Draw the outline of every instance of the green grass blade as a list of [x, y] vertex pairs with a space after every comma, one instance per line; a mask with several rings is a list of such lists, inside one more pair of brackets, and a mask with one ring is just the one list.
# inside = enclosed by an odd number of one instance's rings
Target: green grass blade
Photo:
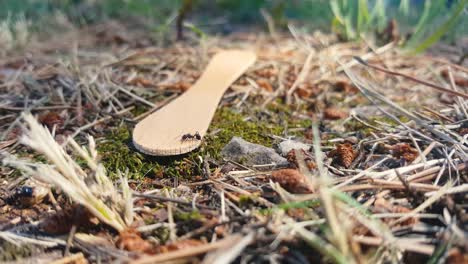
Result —
[[357, 30], [358, 34], [359, 34], [366, 31], [369, 25], [370, 18], [369, 13], [368, 3], [367, 0], [358, 0], [357, 15]]
[[413, 49], [410, 53], [413, 54], [419, 53], [425, 50], [435, 43], [445, 34], [452, 28], [454, 27], [460, 16], [460, 15], [463, 11], [468, 0], [461, 0], [455, 7], [453, 13], [448, 20], [444, 23], [431, 35], [427, 38], [421, 43]]
[[372, 24], [376, 25], [378, 30], [382, 30], [384, 28], [387, 21], [387, 18], [385, 14], [385, 7], [384, 0], [377, 0], [373, 9], [371, 13], [370, 22]]
[[[401, 0], [400, 3], [399, 7], [399, 11], [405, 16], [408, 16], [409, 14], [410, 3], [409, 0]], [[431, 1], [427, 1], [425, 2], [429, 2]]]

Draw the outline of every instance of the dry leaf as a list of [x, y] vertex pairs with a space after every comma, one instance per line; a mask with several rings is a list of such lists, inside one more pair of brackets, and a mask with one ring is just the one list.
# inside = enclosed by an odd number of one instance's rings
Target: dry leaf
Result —
[[328, 107], [330, 108], [326, 108], [324, 112], [324, 117], [325, 119], [334, 120], [342, 119], [347, 117], [348, 115], [349, 114], [345, 111], [344, 110], [332, 107]]
[[205, 243], [200, 240], [192, 239], [186, 239], [188, 240], [183, 240], [175, 242], [162, 246], [158, 246], [155, 250], [156, 253], [164, 253], [185, 249], [187, 248], [199, 246], [205, 244]]
[[[468, 86], [468, 78], [459, 77], [452, 74], [454, 81], [457, 86], [466, 87]], [[447, 69], [445, 69], [441, 71], [441, 75], [446, 81], [450, 82], [450, 80], [449, 73]]]
[[447, 264], [464, 264], [468, 263], [468, 255], [465, 250], [464, 254], [459, 248], [452, 248], [448, 253]]
[[256, 74], [261, 77], [270, 79], [269, 78], [277, 76], [278, 72], [278, 70], [272, 67], [269, 67], [261, 69], [255, 71], [255, 75]]
[[464, 127], [466, 128], [463, 128], [459, 129], [459, 134], [462, 136], [466, 136], [464, 135], [468, 134], [468, 128]]
[[279, 183], [283, 188], [292, 193], [299, 193], [303, 194], [312, 192], [312, 190], [307, 183], [305, 176], [295, 169], [283, 169], [279, 170], [273, 171], [271, 177], [273, 181]]
[[191, 86], [191, 84], [186, 82], [180, 81], [181, 82], [159, 86], [162, 88], [168, 89], [170, 90], [174, 90], [180, 92], [184, 92], [188, 90]]
[[127, 228], [119, 233], [119, 236], [116, 242], [116, 246], [120, 249], [121, 249], [133, 252], [142, 253], [152, 253], [151, 251], [153, 247], [152, 244], [142, 238], [137, 230], [133, 228]]
[[343, 81], [337, 81], [334, 85], [336, 90], [342, 92], [353, 94], [358, 92], [358, 89], [348, 81], [347, 81], [341, 80]]
[[129, 84], [142, 87], [151, 88], [156, 87], [156, 85], [150, 80], [146, 79], [142, 77], [136, 77], [134, 78], [128, 82], [126, 83]]
[[[388, 202], [385, 198], [379, 198], [375, 200], [374, 205], [373, 211], [377, 213], [410, 213], [411, 209], [398, 205], [394, 205]], [[411, 226], [416, 224], [419, 220], [417, 217], [410, 217], [410, 218], [398, 224], [398, 226]], [[387, 222], [389, 223], [395, 219], [393, 218], [386, 218], [382, 219], [383, 222]]]
[[68, 233], [71, 229], [73, 225], [80, 227], [90, 228], [98, 224], [98, 221], [87, 209], [80, 205], [75, 205], [62, 210], [55, 213], [49, 216], [39, 224], [39, 228], [45, 232], [51, 234], [55, 234], [55, 235]]
[[386, 28], [383, 33], [384, 33], [384, 36], [382, 37], [388, 41], [396, 42], [397, 41], [401, 38], [400, 37], [398, 25], [395, 19], [391, 19], [388, 23]]
[[258, 79], [256, 82], [259, 87], [269, 92], [273, 92], [273, 88], [268, 80], [262, 79]]
[[41, 115], [40, 115], [38, 119], [40, 123], [46, 126], [51, 130], [52, 130], [54, 126], [55, 124], [57, 129], [58, 129], [62, 127], [64, 123], [64, 119], [56, 112], [48, 112]]

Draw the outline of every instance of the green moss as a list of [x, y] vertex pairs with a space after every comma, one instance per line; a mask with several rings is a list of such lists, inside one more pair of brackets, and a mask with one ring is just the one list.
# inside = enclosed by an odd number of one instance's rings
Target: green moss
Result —
[[[387, 116], [376, 116], [369, 118], [370, 124], [377, 126], [381, 125], [377, 122], [386, 123], [392, 126], [396, 126], [400, 125], [398, 122], [391, 118]], [[401, 122], [405, 123], [411, 120], [407, 117], [405, 116], [397, 116], [397, 117]]]
[[176, 219], [186, 222], [189, 221], [199, 221], [203, 219], [204, 218], [202, 214], [198, 211], [196, 210], [192, 210], [194, 211], [186, 212], [179, 212], [175, 214]]
[[147, 174], [155, 173], [160, 168], [159, 164], [151, 162], [147, 162], [145, 156], [131, 148], [131, 139], [129, 130], [126, 126], [122, 126], [112, 131], [103, 141], [98, 143], [98, 151], [102, 157], [102, 161], [106, 168], [110, 172], [111, 178], [118, 170], [125, 171], [128, 169], [129, 174], [129, 178], [136, 179], [142, 178]]
[[352, 119], [352, 120], [347, 121], [344, 126], [347, 131], [358, 131], [362, 133], [362, 134], [366, 136], [375, 131], [375, 129], [371, 127], [367, 126], [360, 122], [356, 120]]
[[203, 147], [204, 152], [215, 158], [219, 158], [219, 154], [222, 148], [235, 136], [242, 137], [243, 139], [252, 143], [260, 144], [266, 146], [270, 146], [273, 144], [273, 140], [269, 135], [280, 135], [283, 129], [275, 123], [267, 122], [246, 121], [244, 116], [241, 114], [225, 108], [221, 108], [216, 113], [214, 117]]
[[240, 206], [244, 206], [249, 204], [253, 202], [255, 201], [253, 200], [251, 195], [245, 195], [243, 194], [239, 196], [239, 204]]
[[133, 116], [136, 117], [144, 113], [149, 110], [149, 107], [148, 107], [144, 105], [136, 105], [135, 108], [130, 111]]
[[160, 227], [162, 228], [158, 228], [152, 232], [152, 236], [153, 235], [158, 238], [158, 239], [161, 243], [162, 244], [166, 244], [170, 237], [170, 229], [166, 227]]
[[279, 210], [298, 209], [315, 208], [319, 206], [320, 206], [320, 201], [317, 199], [313, 199], [315, 200], [311, 200], [299, 202], [295, 202], [283, 203], [276, 206], [272, 208], [263, 209], [259, 210], [260, 213], [264, 215], [269, 215], [274, 212], [272, 211]]
[[250, 142], [270, 146], [272, 145], [273, 140], [269, 135], [276, 135], [280, 134], [282, 130], [281, 126], [274, 125], [274, 123], [245, 121], [243, 115], [227, 109], [222, 108], [216, 112], [214, 117], [208, 134], [205, 138], [200, 148], [188, 154], [171, 157], [153, 157], [147, 156], [136, 151], [132, 146], [130, 129], [126, 126], [122, 126], [114, 130], [103, 140], [98, 142], [98, 150], [102, 158], [102, 161], [112, 177], [118, 170], [123, 171], [129, 170], [129, 178], [134, 179], [140, 179], [146, 176], [155, 177], [181, 177], [185, 178], [202, 174], [202, 165], [198, 156], [204, 157], [209, 156], [216, 159], [220, 159], [220, 150], [230, 141], [233, 136], [239, 136]]
[[[366, 136], [370, 134], [371, 132], [375, 132], [376, 130], [374, 128], [367, 126], [360, 122], [356, 120], [353, 119], [346, 122], [345, 127], [347, 131], [359, 131], [365, 135]], [[383, 126], [379, 123], [385, 123], [393, 127], [400, 125], [400, 124], [393, 119], [389, 117], [385, 116], [373, 116], [368, 118], [367, 118], [366, 122], [373, 126], [378, 127]], [[397, 117], [401, 122], [405, 123], [409, 121], [411, 121], [405, 116], [397, 116]]]
[[23, 258], [30, 257], [34, 251], [34, 247], [30, 245], [25, 245], [19, 246], [19, 247], [6, 241], [2, 241], [1, 243], [0, 241], [0, 261], [4, 262], [11, 261], [17, 261]]

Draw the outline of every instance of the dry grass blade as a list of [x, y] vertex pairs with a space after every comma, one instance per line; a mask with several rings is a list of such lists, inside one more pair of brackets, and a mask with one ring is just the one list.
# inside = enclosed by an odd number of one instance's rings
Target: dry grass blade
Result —
[[408, 79], [414, 82], [422, 84], [440, 91], [443, 92], [448, 93], [452, 95], [463, 97], [463, 98], [468, 99], [468, 94], [463, 93], [453, 90], [448, 89], [425, 81], [406, 74], [401, 73], [385, 69], [381, 67], [371, 64], [370, 64], [359, 57], [355, 56], [354, 58], [359, 62], [364, 65], [377, 70], [383, 72], [394, 75], [403, 77]]
[[111, 226], [120, 232], [133, 221], [133, 217], [131, 195], [125, 180], [122, 181], [123, 196], [116, 190], [113, 184], [107, 176], [104, 167], [97, 162], [97, 154], [93, 138], [89, 136], [89, 148], [80, 147], [72, 138], [70, 141], [73, 148], [86, 162], [92, 173], [86, 173], [76, 162], [54, 139], [46, 127], [41, 126], [31, 114], [24, 114], [23, 119], [27, 125], [24, 129], [24, 134], [20, 141], [45, 156], [54, 166], [41, 163], [34, 163], [29, 161], [19, 160], [11, 156], [7, 156], [3, 161], [5, 164], [13, 166], [21, 170], [30, 176], [38, 178], [41, 181], [51, 184], [62, 190], [74, 201], [84, 206], [93, 214], [103, 222]]
[[242, 237], [239, 235], [233, 235], [229, 237], [212, 243], [211, 243], [179, 250], [158, 255], [145, 257], [142, 258], [133, 262], [134, 264], [155, 263], [160, 263], [174, 260], [181, 259], [206, 253], [207, 252], [221, 248], [225, 248], [225, 247], [242, 240]]
[[209, 254], [204, 258], [203, 263], [205, 264], [228, 263], [233, 262], [242, 252], [246, 247], [254, 241], [254, 234], [253, 232], [244, 236], [242, 239], [234, 241], [231, 245], [227, 245], [216, 250], [216, 251]]

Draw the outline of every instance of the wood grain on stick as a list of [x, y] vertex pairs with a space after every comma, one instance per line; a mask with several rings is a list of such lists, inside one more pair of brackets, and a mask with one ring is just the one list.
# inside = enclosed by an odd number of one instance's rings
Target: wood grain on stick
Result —
[[187, 134], [194, 135], [198, 132], [201, 137], [205, 135], [220, 100], [227, 88], [249, 68], [256, 61], [256, 54], [250, 51], [231, 50], [227, 51], [221, 51], [214, 56], [199, 79], [189, 90], [173, 101], [161, 109], [147, 117], [137, 124], [133, 132], [133, 143], [138, 150], [148, 155], [163, 156], [177, 155], [189, 152], [200, 146], [202, 140], [192, 139], [182, 140], [182, 136]]

